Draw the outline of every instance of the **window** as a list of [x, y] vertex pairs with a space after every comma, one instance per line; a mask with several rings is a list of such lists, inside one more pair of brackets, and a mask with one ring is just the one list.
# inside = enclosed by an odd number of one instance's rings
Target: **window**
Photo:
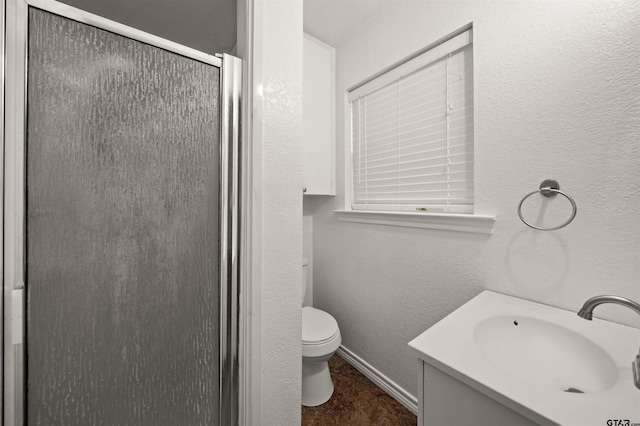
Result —
[[474, 196], [473, 131], [473, 88], [472, 29], [467, 29], [391, 69], [350, 91], [352, 167], [352, 210], [431, 212], [442, 213], [473, 213]]

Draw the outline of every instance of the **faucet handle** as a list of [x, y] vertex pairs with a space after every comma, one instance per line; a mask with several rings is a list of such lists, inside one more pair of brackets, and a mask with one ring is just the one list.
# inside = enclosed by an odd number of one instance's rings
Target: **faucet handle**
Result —
[[636, 355], [635, 359], [632, 363], [633, 376], [635, 385], [639, 390], [640, 388], [640, 354]]

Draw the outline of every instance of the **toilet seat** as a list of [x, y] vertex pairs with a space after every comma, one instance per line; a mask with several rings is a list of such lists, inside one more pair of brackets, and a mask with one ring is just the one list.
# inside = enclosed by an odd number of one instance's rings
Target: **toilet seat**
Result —
[[302, 307], [302, 353], [303, 357], [317, 357], [326, 355], [335, 351], [339, 346], [341, 342], [340, 334], [337, 322], [330, 314], [312, 307]]
[[329, 314], [321, 310], [308, 306], [302, 308], [302, 340], [303, 344], [321, 344], [332, 339], [338, 332], [338, 325], [336, 320]]

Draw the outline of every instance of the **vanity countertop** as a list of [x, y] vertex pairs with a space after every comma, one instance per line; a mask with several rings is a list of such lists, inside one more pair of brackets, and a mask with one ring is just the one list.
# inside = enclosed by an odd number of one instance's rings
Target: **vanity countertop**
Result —
[[[609, 322], [595, 318], [591, 321], [584, 320], [572, 312], [489, 291], [484, 291], [411, 341], [408, 345], [420, 359], [530, 419], [541, 424], [580, 425], [607, 425], [610, 419], [625, 419], [640, 424], [640, 390], [633, 385], [631, 365], [640, 345], [640, 329]], [[575, 382], [581, 382], [580, 393], [568, 390], [574, 387], [569, 381], [572, 374]], [[511, 357], [511, 353], [519, 353], [519, 357]]]

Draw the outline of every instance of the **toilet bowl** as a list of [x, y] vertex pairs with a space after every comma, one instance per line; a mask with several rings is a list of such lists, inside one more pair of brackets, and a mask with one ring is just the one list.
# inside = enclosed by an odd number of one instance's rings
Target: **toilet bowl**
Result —
[[336, 321], [330, 314], [312, 307], [302, 307], [302, 405], [309, 406], [318, 406], [328, 401], [333, 393], [334, 387], [327, 362], [337, 350], [341, 342], [341, 335]]
[[[341, 336], [337, 321], [328, 313], [306, 305], [302, 310], [302, 406], [318, 406], [328, 401], [333, 394], [334, 388], [327, 361], [331, 358], [341, 344]], [[307, 282], [306, 278], [308, 259], [303, 259], [303, 300], [306, 292]]]

